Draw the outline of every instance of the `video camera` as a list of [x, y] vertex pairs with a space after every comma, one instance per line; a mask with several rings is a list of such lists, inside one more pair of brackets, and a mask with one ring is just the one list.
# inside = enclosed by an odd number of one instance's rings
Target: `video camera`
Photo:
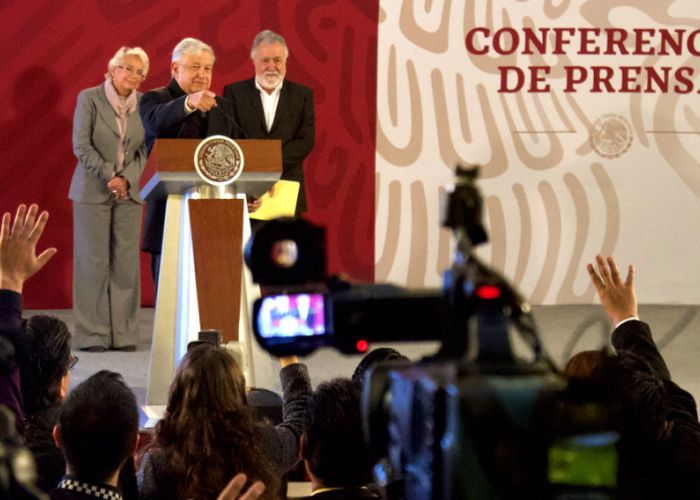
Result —
[[[439, 352], [416, 363], [388, 363], [371, 369], [365, 381], [362, 412], [368, 449], [375, 464], [375, 477], [389, 499], [613, 498], [616, 489], [618, 433], [615, 428], [615, 406], [589, 387], [575, 387], [557, 372], [541, 345], [527, 301], [500, 275], [476, 259], [472, 248], [489, 240], [481, 219], [483, 202], [476, 184], [478, 169], [456, 168], [456, 181], [442, 201], [443, 226], [451, 228], [455, 240], [454, 263], [444, 274], [443, 289], [412, 291], [390, 285], [357, 285], [326, 277], [324, 230], [303, 221], [290, 219], [271, 221], [257, 231], [245, 250], [246, 261], [265, 294], [253, 304], [253, 331], [260, 345], [273, 355], [308, 354], [322, 346], [332, 346], [344, 353], [364, 353], [371, 342], [440, 340]], [[531, 352], [529, 361], [516, 357], [511, 346], [511, 330], [515, 330]]]

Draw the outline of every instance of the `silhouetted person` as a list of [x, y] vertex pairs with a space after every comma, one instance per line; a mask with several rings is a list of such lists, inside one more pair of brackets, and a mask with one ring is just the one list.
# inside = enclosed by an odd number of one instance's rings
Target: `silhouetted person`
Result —
[[94, 498], [119, 499], [123, 496], [117, 487], [120, 470], [129, 457], [133, 456], [138, 443], [138, 425], [139, 419], [136, 398], [118, 373], [102, 370], [74, 388], [64, 402], [59, 417], [59, 422], [53, 431], [56, 444], [62, 449], [67, 465], [67, 475], [51, 493], [51, 499], [83, 499]]
[[366, 487], [371, 481], [371, 462], [363, 439], [360, 402], [360, 387], [352, 380], [339, 378], [319, 385], [314, 394], [311, 414], [308, 427], [302, 438], [302, 455], [307, 471], [311, 478], [312, 496], [307, 498], [320, 499], [372, 499], [379, 498]]

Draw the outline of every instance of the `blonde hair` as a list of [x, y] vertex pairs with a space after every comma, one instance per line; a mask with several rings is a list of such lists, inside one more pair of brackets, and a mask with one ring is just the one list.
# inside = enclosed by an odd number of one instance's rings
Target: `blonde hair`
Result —
[[144, 77], [147, 75], [149, 67], [149, 58], [145, 51], [139, 47], [128, 47], [124, 46], [120, 48], [108, 62], [107, 72], [105, 74], [105, 79], [109, 79], [112, 71], [115, 67], [123, 65], [124, 57], [128, 55], [132, 55], [138, 57], [144, 65], [143, 74], [144, 72]]

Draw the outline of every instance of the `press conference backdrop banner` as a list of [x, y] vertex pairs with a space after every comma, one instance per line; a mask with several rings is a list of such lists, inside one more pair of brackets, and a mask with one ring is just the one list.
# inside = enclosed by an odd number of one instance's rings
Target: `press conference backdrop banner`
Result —
[[595, 295], [583, 266], [598, 253], [615, 255], [621, 265], [634, 264], [638, 270], [638, 294], [645, 303], [700, 303], [700, 260], [697, 256], [700, 239], [700, 27], [700, 3], [694, 0], [596, 0], [524, 1], [381, 0], [378, 39], [375, 276], [378, 281], [390, 280], [416, 287], [437, 285], [451, 258], [449, 234], [439, 228], [439, 198], [443, 186], [451, 182], [455, 164], [481, 164], [480, 184], [485, 198], [485, 211], [491, 242], [477, 253], [512, 279], [534, 304], [592, 303]]
[[[71, 308], [72, 254], [72, 206], [67, 194], [76, 161], [71, 148], [72, 119], [78, 93], [83, 89], [102, 84], [108, 61], [120, 46], [142, 46], [150, 57], [150, 71], [140, 90], [144, 91], [169, 84], [171, 52], [177, 42], [186, 36], [198, 37], [212, 46], [216, 54], [211, 90], [221, 95], [224, 85], [254, 76], [250, 53], [253, 36], [265, 27], [284, 35], [290, 50], [286, 78], [312, 88], [316, 115], [316, 145], [304, 164], [309, 207], [308, 218], [329, 228], [329, 268], [365, 282], [374, 279], [374, 176], [376, 95], [376, 45], [378, 0], [266, 0], [254, 1], [210, 0], [196, 3], [191, 0], [68, 0], [60, 1], [4, 0], [0, 2], [0, 53], [3, 63], [0, 91], [4, 103], [0, 108], [0, 171], [3, 181], [0, 191], [0, 211], [12, 210], [21, 202], [38, 202], [52, 214], [41, 244], [55, 246], [60, 250], [44, 270], [27, 283], [23, 293], [27, 308]], [[147, 261], [142, 259], [143, 303], [151, 306], [153, 296]]]
[[[120, 45], [141, 45], [152, 59], [144, 90], [168, 84], [171, 47], [184, 36], [196, 36], [212, 44], [218, 55], [211, 88], [219, 94], [226, 83], [252, 76], [250, 42], [255, 33], [266, 26], [284, 34], [290, 46], [289, 79], [310, 85], [315, 96], [317, 141], [305, 165], [310, 219], [329, 227], [329, 268], [360, 280], [393, 281], [414, 286], [436, 285], [450, 261], [450, 237], [439, 229], [438, 199], [441, 187], [450, 182], [455, 163], [480, 163], [491, 242], [478, 252], [512, 279], [534, 303], [588, 303], [594, 300], [583, 266], [595, 253], [610, 253], [638, 267], [640, 299], [648, 303], [700, 303], [700, 260], [695, 257], [700, 227], [699, 100], [700, 4], [693, 0], [483, 0], [351, 0], [239, 2], [212, 0], [192, 11], [192, 1], [74, 0], [38, 3], [10, 0], [0, 3], [1, 49], [6, 63], [0, 85], [2, 131], [0, 172], [4, 180], [0, 210], [11, 210], [20, 202], [38, 201], [52, 213], [43, 242], [59, 248], [58, 256], [24, 288], [27, 308], [71, 307], [72, 243], [71, 205], [66, 196], [75, 162], [71, 149], [72, 116], [78, 91], [101, 83], [107, 61]], [[146, 260], [142, 268], [144, 305], [153, 302]]]

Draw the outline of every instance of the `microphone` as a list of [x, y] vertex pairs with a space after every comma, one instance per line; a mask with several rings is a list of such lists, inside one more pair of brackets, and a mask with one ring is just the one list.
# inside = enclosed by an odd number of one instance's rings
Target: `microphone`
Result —
[[215, 99], [218, 105], [218, 109], [225, 118], [234, 125], [235, 129], [242, 135], [241, 139], [247, 139], [247, 135], [241, 126], [237, 123], [235, 119], [230, 116], [230, 115], [223, 111], [221, 104], [225, 103], [224, 99], [216, 95]]

